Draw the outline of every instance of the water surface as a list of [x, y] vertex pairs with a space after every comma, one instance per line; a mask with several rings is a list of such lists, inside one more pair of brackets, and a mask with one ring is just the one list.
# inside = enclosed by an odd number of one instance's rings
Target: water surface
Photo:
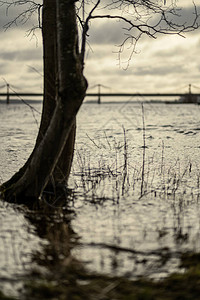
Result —
[[[200, 173], [200, 158], [199, 154], [200, 144], [200, 106], [194, 105], [172, 105], [144, 103], [144, 114], [141, 104], [132, 103], [130, 99], [127, 103], [113, 104], [84, 104], [78, 115], [78, 124], [76, 149], [70, 185], [75, 190], [75, 196], [69, 205], [76, 211], [76, 216], [71, 222], [72, 228], [79, 237], [79, 245], [72, 250], [73, 254], [93, 272], [100, 272], [112, 275], [121, 275], [133, 278], [139, 276], [146, 275], [156, 278], [161, 278], [177, 269], [181, 253], [189, 250], [200, 251], [199, 233], [200, 225], [199, 183]], [[31, 255], [36, 249], [40, 249], [43, 239], [38, 237], [33, 225], [29, 223], [22, 213], [14, 207], [2, 203], [0, 209], [0, 239], [1, 243], [0, 252], [1, 285], [5, 287], [10, 282], [17, 276], [25, 276], [27, 271], [32, 267]], [[0, 105], [0, 171], [0, 178], [1, 182], [6, 180], [23, 165], [33, 148], [37, 132], [40, 115], [25, 105]], [[41, 112], [41, 105], [35, 103], [34, 107]]]

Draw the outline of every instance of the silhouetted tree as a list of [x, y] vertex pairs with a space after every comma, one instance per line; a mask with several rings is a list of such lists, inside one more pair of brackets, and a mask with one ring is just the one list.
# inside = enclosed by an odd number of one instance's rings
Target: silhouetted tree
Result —
[[13, 201], [25, 203], [35, 201], [42, 196], [44, 189], [48, 186], [55, 189], [60, 185], [66, 184], [69, 176], [73, 157], [76, 126], [76, 115], [84, 99], [87, 87], [87, 82], [83, 74], [85, 60], [86, 42], [89, 28], [93, 19], [116, 19], [126, 24], [125, 37], [119, 47], [119, 56], [128, 42], [132, 47], [129, 58], [131, 58], [138, 40], [144, 35], [155, 38], [159, 34], [176, 34], [181, 35], [185, 32], [193, 30], [198, 27], [197, 21], [198, 15], [195, 4], [193, 18], [189, 25], [177, 20], [180, 13], [176, 7], [176, 1], [168, 1], [168, 7], [162, 0], [109, 0], [99, 0], [95, 2], [87, 0], [76, 1], [72, 0], [43, 0], [43, 4], [32, 1], [20, 0], [12, 1], [0, 1], [1, 5], [5, 4], [8, 8], [14, 5], [26, 5], [26, 9], [6, 26], [9, 27], [14, 23], [27, 20], [34, 11], [38, 9], [39, 15], [42, 7], [42, 22], [39, 21], [38, 27], [42, 27], [44, 63], [44, 100], [41, 124], [35, 146], [31, 155], [23, 167], [9, 180], [2, 185], [0, 189], [3, 197], [8, 201]]

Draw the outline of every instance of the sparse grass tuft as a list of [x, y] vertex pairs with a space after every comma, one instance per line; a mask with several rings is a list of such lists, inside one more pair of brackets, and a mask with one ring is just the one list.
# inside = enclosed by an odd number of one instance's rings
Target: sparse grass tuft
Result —
[[[166, 161], [165, 156], [165, 149], [164, 142], [162, 142], [161, 151], [155, 152], [151, 156], [147, 156], [145, 140], [145, 128], [143, 135], [143, 149], [141, 155], [141, 159], [139, 162], [137, 157], [135, 158], [128, 141], [126, 130], [123, 127], [123, 141], [121, 138], [119, 141], [112, 137], [105, 137], [96, 141], [89, 138], [90, 147], [83, 147], [77, 150], [71, 180], [77, 191], [84, 195], [85, 200], [94, 201], [111, 200], [117, 202], [127, 196], [131, 196], [135, 199], [140, 199], [150, 194], [157, 198], [171, 199], [175, 201], [198, 201], [200, 196], [200, 171], [197, 165], [191, 161], [183, 162], [179, 159], [170, 161]], [[95, 159], [92, 158], [95, 152]]]

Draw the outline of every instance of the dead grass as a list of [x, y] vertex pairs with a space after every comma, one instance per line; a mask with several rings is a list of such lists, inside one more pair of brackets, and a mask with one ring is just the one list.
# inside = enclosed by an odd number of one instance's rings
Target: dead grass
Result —
[[198, 201], [200, 196], [200, 170], [196, 163], [191, 161], [182, 161], [178, 158], [174, 160], [168, 161], [165, 158], [165, 149], [164, 142], [162, 142], [161, 151], [154, 152], [151, 156], [147, 156], [145, 140], [145, 131], [143, 134], [143, 143], [141, 156], [141, 160], [134, 159], [134, 153], [131, 152], [125, 128], [122, 128], [123, 134], [123, 140], [110, 139], [107, 137], [102, 140], [95, 141], [89, 138], [90, 147], [77, 149], [71, 179], [71, 184], [84, 195], [86, 200], [95, 201], [99, 199], [111, 199], [116, 202], [127, 196], [132, 196], [136, 199], [140, 199], [150, 194], [156, 197], [176, 200], [180, 199], [190, 201]]

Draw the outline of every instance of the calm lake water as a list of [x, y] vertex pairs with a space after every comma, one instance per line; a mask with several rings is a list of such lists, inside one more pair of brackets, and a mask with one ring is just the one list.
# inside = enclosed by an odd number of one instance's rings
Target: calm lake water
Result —
[[[73, 248], [72, 253], [78, 260], [85, 262], [86, 267], [93, 272], [97, 272], [113, 275], [121, 275], [133, 278], [145, 275], [156, 279], [164, 277], [178, 268], [180, 254], [188, 250], [200, 251], [200, 133], [200, 106], [195, 105], [161, 104], [144, 103], [144, 105], [134, 103], [130, 100], [125, 103], [111, 104], [84, 104], [79, 112], [76, 148], [73, 167], [69, 185], [74, 191], [74, 197], [69, 204], [76, 214], [72, 219], [70, 225], [79, 238], [79, 244]], [[13, 283], [17, 291], [20, 287], [20, 278], [29, 272], [33, 266], [31, 257], [34, 251], [41, 251], [47, 241], [38, 236], [34, 227], [15, 206], [0, 202], [0, 289], [12, 290]], [[32, 150], [38, 129], [40, 117], [39, 113], [23, 104], [22, 105], [0, 105], [0, 178], [1, 182], [6, 180], [23, 165]], [[41, 104], [34, 104], [34, 108], [41, 112]]]

